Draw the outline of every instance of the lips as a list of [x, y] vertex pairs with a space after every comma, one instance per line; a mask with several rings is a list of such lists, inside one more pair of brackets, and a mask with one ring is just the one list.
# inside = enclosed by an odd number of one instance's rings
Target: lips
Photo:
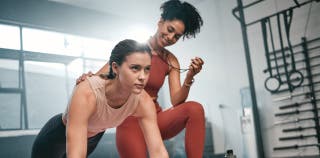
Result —
[[139, 89], [143, 89], [144, 88], [144, 84], [135, 84], [135, 86]]
[[169, 42], [163, 37], [162, 39], [164, 44], [167, 45], [168, 45]]
[[160, 40], [163, 47], [164, 47], [168, 45], [168, 42], [165, 38], [163, 34], [162, 37], [161, 35], [159, 42]]

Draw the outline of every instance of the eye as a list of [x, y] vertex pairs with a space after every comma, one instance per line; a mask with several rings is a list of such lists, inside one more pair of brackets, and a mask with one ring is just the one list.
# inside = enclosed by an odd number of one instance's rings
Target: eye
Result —
[[172, 27], [168, 27], [168, 32], [170, 33], [174, 32], [174, 29]]
[[149, 66], [145, 68], [145, 72], [149, 72], [151, 68], [150, 66]]
[[131, 65], [131, 69], [134, 71], [138, 71], [142, 68], [141, 67], [137, 65], [133, 65], [132, 67]]

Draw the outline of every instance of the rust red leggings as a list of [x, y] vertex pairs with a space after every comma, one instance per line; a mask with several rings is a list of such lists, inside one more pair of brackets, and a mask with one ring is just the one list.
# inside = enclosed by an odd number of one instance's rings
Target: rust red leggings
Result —
[[[185, 139], [185, 146], [186, 154], [188, 158], [202, 158], [204, 146], [205, 132], [205, 122], [204, 111], [202, 105], [196, 102], [190, 101], [181, 104], [173, 108], [163, 111], [158, 112], [157, 116], [158, 124], [161, 134], [162, 138], [165, 140], [171, 138], [175, 136], [185, 128], [186, 128]], [[137, 119], [133, 117], [129, 117], [119, 126], [117, 127], [116, 136], [117, 149], [121, 158], [147, 158], [147, 150], [143, 135], [139, 125]]]

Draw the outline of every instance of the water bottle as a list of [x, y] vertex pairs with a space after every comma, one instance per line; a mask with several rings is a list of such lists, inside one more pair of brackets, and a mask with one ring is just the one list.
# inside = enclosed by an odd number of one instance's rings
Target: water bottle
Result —
[[224, 157], [227, 158], [236, 158], [236, 155], [233, 154], [233, 150], [227, 150]]

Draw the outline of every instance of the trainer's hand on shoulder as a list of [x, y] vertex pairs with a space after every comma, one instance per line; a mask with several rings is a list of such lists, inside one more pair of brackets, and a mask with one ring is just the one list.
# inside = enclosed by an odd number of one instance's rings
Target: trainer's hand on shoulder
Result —
[[189, 76], [193, 76], [192, 77], [199, 73], [201, 71], [202, 67], [202, 66], [204, 63], [204, 62], [200, 57], [196, 57], [192, 59], [191, 60], [191, 64], [190, 62], [189, 70], [187, 75]]
[[77, 77], [76, 84], [77, 85], [83, 81], [88, 77], [90, 77], [94, 75], [90, 70], [88, 73], [83, 73], [78, 79]]

